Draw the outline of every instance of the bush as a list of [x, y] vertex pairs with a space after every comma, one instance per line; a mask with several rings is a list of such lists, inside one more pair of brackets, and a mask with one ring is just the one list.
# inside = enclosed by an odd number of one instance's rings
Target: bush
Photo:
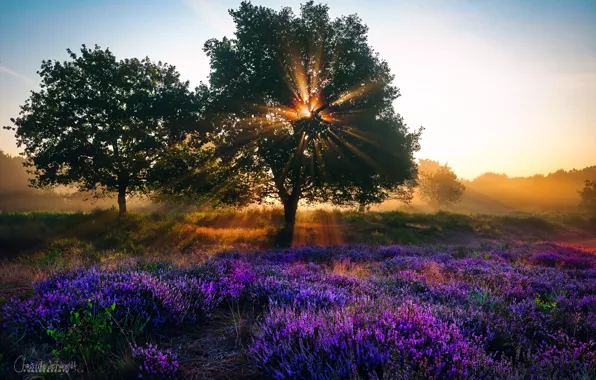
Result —
[[151, 344], [144, 346], [131, 345], [132, 356], [139, 364], [138, 368], [140, 373], [138, 377], [141, 379], [175, 379], [178, 368], [178, 363], [176, 360], [176, 355], [173, 354], [171, 350], [161, 351], [155, 346]]
[[100, 359], [101, 355], [105, 355], [111, 347], [111, 341], [113, 329], [112, 313], [115, 309], [116, 305], [114, 302], [110, 307], [100, 310], [95, 309], [93, 304], [89, 302], [88, 308], [80, 312], [71, 310], [67, 328], [63, 329], [50, 329], [46, 330], [47, 335], [53, 339], [57, 347], [52, 352], [56, 358], [66, 360], [74, 360], [82, 357], [86, 363]]
[[255, 338], [249, 349], [252, 360], [269, 375], [277, 379], [290, 378], [354, 378], [359, 376], [365, 378], [408, 378], [412, 377], [437, 378], [463, 378], [488, 376], [489, 368], [494, 362], [482, 351], [481, 342], [465, 338], [456, 327], [436, 319], [430, 310], [408, 302], [395, 306], [388, 302], [375, 303], [365, 298], [356, 306], [315, 311], [311, 309], [303, 310], [290, 307], [274, 307], [259, 328]]

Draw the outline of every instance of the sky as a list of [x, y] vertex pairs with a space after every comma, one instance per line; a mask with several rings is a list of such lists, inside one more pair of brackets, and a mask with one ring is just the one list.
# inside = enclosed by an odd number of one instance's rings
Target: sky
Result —
[[[395, 107], [412, 129], [425, 127], [418, 158], [428, 158], [449, 164], [460, 177], [471, 179], [485, 172], [505, 173], [511, 176], [524, 176], [596, 165], [596, 0], [461, 0], [379, 1], [328, 0], [332, 17], [357, 13], [369, 27], [369, 43], [390, 66], [402, 96], [395, 101]], [[210, 64], [202, 49], [204, 42], [210, 38], [233, 37], [234, 26], [227, 10], [238, 7], [240, 0], [102, 0], [21, 0], [3, 2], [0, 6], [0, 126], [9, 125], [32, 90], [38, 89], [39, 78], [36, 73], [43, 59], [67, 60], [66, 48], [78, 49], [81, 44], [109, 47], [119, 59], [146, 56], [176, 65], [182, 77], [194, 86], [207, 79]], [[14, 156], [23, 150], [16, 147], [13, 132], [1, 129], [0, 149]], [[256, 1], [252, 3], [279, 9], [283, 5], [298, 11], [300, 1]]]

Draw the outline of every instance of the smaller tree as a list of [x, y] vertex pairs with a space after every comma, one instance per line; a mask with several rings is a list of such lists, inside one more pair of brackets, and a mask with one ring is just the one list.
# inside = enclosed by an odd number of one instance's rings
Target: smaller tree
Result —
[[436, 208], [440, 208], [457, 203], [461, 200], [465, 191], [465, 186], [458, 180], [457, 176], [447, 164], [441, 166], [439, 162], [426, 159], [422, 159], [419, 163], [419, 171], [418, 175], [419, 189], [420, 196], [430, 205]]
[[70, 61], [43, 61], [39, 73], [41, 77], [41, 91], [32, 91], [31, 96], [21, 108], [19, 117], [11, 120], [16, 127], [4, 127], [15, 131], [18, 146], [24, 145], [30, 173], [34, 175], [31, 184], [35, 187], [49, 187], [57, 185], [75, 185], [82, 191], [89, 191], [100, 197], [109, 193], [117, 193], [120, 215], [126, 213], [126, 195], [149, 192], [149, 175], [160, 158], [174, 145], [184, 140], [188, 131], [196, 126], [197, 114], [195, 96], [189, 90], [188, 82], [182, 82], [174, 66], [153, 62], [148, 59], [127, 59], [118, 61], [108, 49], [103, 50], [98, 46], [91, 50], [83, 45], [80, 56], [69, 50]]
[[584, 188], [579, 192], [581, 199], [580, 207], [584, 210], [591, 215], [596, 216], [596, 180], [591, 181], [586, 179]]

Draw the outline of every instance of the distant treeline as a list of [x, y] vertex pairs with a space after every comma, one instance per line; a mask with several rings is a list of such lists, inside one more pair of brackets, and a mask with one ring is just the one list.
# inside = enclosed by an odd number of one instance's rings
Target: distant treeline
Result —
[[[583, 189], [586, 180], [596, 180], [596, 166], [591, 166], [583, 169], [561, 170], [545, 175], [539, 174], [528, 177], [510, 177], [505, 174], [485, 173], [472, 180], [460, 180], [465, 187], [461, 201], [447, 207], [452, 211], [468, 213], [504, 213], [527, 212], [531, 213], [552, 212], [568, 212], [575, 213], [579, 211], [580, 198], [579, 191]], [[437, 211], [421, 198], [417, 191], [413, 201], [407, 209], [430, 212]], [[394, 202], [389, 202], [377, 208], [381, 210], [389, 210], [398, 207], [403, 207]]]
[[582, 189], [586, 180], [596, 179], [596, 166], [591, 166], [580, 170], [574, 169], [568, 171], [561, 170], [545, 175], [538, 174], [528, 177], [509, 177], [505, 174], [485, 173], [470, 181], [463, 181], [467, 189], [462, 203], [456, 207], [464, 211], [495, 212], [520, 211], [534, 212], [553, 211], [577, 211], [580, 198], [578, 191]]

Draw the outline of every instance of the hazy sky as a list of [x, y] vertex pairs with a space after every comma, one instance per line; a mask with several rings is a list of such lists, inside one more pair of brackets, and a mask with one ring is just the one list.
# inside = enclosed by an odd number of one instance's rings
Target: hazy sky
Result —
[[[411, 128], [425, 127], [419, 157], [448, 162], [460, 176], [470, 179], [486, 171], [523, 175], [596, 165], [596, 0], [465, 0], [375, 1], [329, 0], [332, 17], [357, 12], [370, 28], [369, 39], [371, 44], [390, 65], [403, 95], [394, 104]], [[201, 47], [208, 38], [233, 35], [233, 24], [226, 10], [238, 7], [239, 1], [195, 0], [117, 0], [89, 1], [41, 0], [37, 1], [9, 0], [0, 4], [0, 126], [7, 125], [39, 80], [36, 72], [43, 59], [67, 59], [65, 48], [77, 49], [81, 44], [109, 47], [119, 58], [147, 56], [176, 65], [182, 76], [194, 85], [206, 79], [210, 67]], [[12, 132], [0, 130], [0, 149], [12, 154], [19, 153]], [[298, 10], [299, 1], [252, 1], [278, 9], [284, 4]]]

